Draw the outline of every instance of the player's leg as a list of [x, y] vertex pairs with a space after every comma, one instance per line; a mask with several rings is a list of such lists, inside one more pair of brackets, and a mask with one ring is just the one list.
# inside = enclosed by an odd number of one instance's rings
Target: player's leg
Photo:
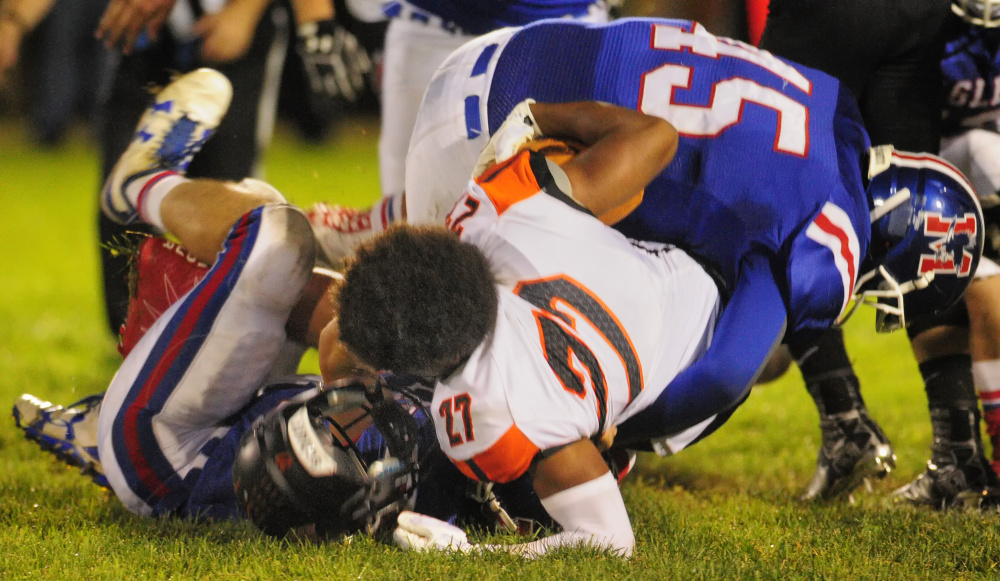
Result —
[[866, 478], [873, 477], [882, 478], [895, 467], [895, 456], [888, 439], [878, 424], [871, 418], [861, 393], [859, 381], [847, 354], [842, 332], [838, 327], [802, 341], [792, 338], [789, 342], [789, 349], [800, 369], [808, 391], [816, 406], [820, 416], [821, 442], [815, 473], [802, 497], [803, 500], [827, 500], [850, 492]]
[[490, 131], [487, 112], [492, 64], [496, 62], [513, 33], [512, 29], [502, 29], [469, 42], [450, 56], [430, 82], [416, 121], [406, 158], [406, 218], [408, 223], [423, 224], [441, 224], [463, 193], [481, 151], [489, 141]]
[[308, 221], [300, 211], [285, 205], [266, 205], [247, 213], [233, 228], [217, 261], [201, 282], [163, 315], [134, 347], [108, 388], [101, 410], [99, 429], [99, 455], [112, 488], [130, 510], [145, 515], [183, 511], [187, 496], [196, 482], [216, 440], [230, 430], [227, 421], [248, 404], [264, 381], [286, 342], [285, 326], [311, 275], [315, 247]]
[[353, 208], [319, 202], [310, 208], [309, 215], [327, 262], [335, 266], [360, 242], [383, 230], [393, 223], [405, 219], [403, 194], [405, 185], [406, 156], [424, 92], [438, 67], [448, 55], [471, 38], [456, 31], [447, 31], [439, 26], [414, 20], [393, 18], [387, 30], [385, 43], [379, 150], [379, 170], [382, 198], [370, 207]]
[[984, 423], [991, 442], [991, 462], [994, 472], [1000, 473], [1000, 268], [994, 262], [983, 259], [977, 271], [977, 277], [966, 293], [966, 303], [969, 310], [970, 320], [971, 342], [970, 348], [973, 360], [973, 375], [976, 389], [981, 403]]
[[[871, 0], [854, 0], [832, 3], [805, 3], [788, 0], [772, 0], [761, 45], [765, 49], [834, 75], [850, 88], [858, 100], [872, 143], [890, 143], [909, 151], [935, 151], [939, 145], [941, 104], [939, 60], [943, 43], [943, 24], [948, 15], [948, 4], [929, 0], [882, 0], [873, 12]], [[822, 445], [815, 475], [805, 493], [804, 499], [829, 498], [848, 491], [861, 481], [866, 472], [882, 476], [894, 465], [894, 455], [882, 430], [869, 416], [839, 330], [832, 330], [815, 343], [794, 345], [793, 354], [800, 364], [805, 382], [821, 414]]]
[[237, 184], [207, 180], [189, 180], [181, 173], [224, 114], [228, 103], [228, 82], [218, 73], [204, 69], [182, 76], [166, 87], [142, 118], [133, 141], [110, 174], [102, 198], [102, 210], [115, 220], [129, 222], [140, 218], [176, 235], [197, 258], [214, 265], [200, 282], [162, 315], [131, 351], [103, 397], [98, 428], [98, 448], [110, 485], [129, 509], [141, 514], [160, 514], [185, 509], [187, 499], [216, 440], [229, 430], [227, 421], [249, 402], [266, 378], [286, 342], [285, 326], [312, 273], [316, 246], [307, 220], [301, 211], [280, 203], [281, 195], [261, 182], [249, 180]]
[[987, 461], [981, 437], [980, 415], [972, 373], [972, 361], [969, 352], [969, 319], [964, 303], [960, 303], [931, 323], [917, 327], [912, 325], [907, 329], [925, 386], [932, 425], [931, 458], [925, 471], [915, 480], [894, 492], [898, 500], [914, 504], [943, 508], [959, 505], [974, 508], [997, 502], [1000, 482]]

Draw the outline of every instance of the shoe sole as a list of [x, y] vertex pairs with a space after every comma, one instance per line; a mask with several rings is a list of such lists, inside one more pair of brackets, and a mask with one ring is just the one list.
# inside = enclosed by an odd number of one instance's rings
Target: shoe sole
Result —
[[[145, 131], [152, 124], [157, 113], [171, 116], [169, 127], [162, 136], [158, 149], [169, 141], [177, 141], [177, 137], [183, 137], [183, 148], [189, 148], [192, 156], [201, 148], [217, 127], [228, 109], [232, 96], [232, 88], [227, 78], [220, 73], [211, 69], [198, 69], [179, 77], [166, 86], [157, 96], [138, 123], [132, 140], [118, 162], [122, 162], [129, 154], [129, 150], [136, 141], [136, 137]], [[123, 193], [129, 182], [142, 175], [167, 170], [183, 171], [187, 167], [185, 163], [175, 167], [150, 167], [138, 170], [124, 179], [117, 186], [113, 184], [118, 167], [113, 168], [101, 193], [100, 202], [102, 213], [110, 219], [120, 224], [128, 224], [138, 219], [138, 211]], [[118, 210], [115, 201], [123, 202], [125, 210]], [[116, 189], [121, 192], [119, 201], [114, 199]], [[188, 131], [176, 132], [182, 126], [188, 127]], [[164, 103], [173, 103], [167, 110], [163, 109]], [[182, 123], [188, 119], [189, 127]], [[194, 137], [199, 130], [202, 135]], [[159, 155], [159, 151], [151, 156]]]

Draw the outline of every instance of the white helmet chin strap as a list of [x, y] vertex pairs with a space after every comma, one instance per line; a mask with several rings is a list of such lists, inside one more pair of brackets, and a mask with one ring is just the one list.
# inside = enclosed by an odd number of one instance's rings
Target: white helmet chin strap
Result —
[[[841, 325], [863, 304], [873, 307], [878, 311], [876, 323], [876, 331], [881, 333], [894, 331], [906, 327], [904, 308], [904, 295], [910, 292], [926, 288], [934, 280], [934, 272], [928, 272], [916, 279], [899, 284], [881, 264], [877, 270], [869, 271], [860, 277], [856, 286], [852, 306], [844, 312], [838, 320], [836, 325]], [[864, 291], [858, 290], [877, 275], [881, 275], [883, 279], [878, 288]]]

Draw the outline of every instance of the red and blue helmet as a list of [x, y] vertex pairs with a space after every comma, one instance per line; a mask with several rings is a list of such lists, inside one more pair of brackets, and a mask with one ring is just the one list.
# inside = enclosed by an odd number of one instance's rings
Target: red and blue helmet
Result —
[[984, 243], [984, 228], [982, 211], [975, 192], [965, 176], [956, 168], [936, 155], [895, 151], [890, 145], [871, 148], [867, 189], [872, 231], [869, 254], [855, 288], [855, 305], [866, 303], [878, 308], [877, 331], [889, 331], [904, 327], [915, 319], [941, 313], [959, 300], [972, 280], [980, 259]]

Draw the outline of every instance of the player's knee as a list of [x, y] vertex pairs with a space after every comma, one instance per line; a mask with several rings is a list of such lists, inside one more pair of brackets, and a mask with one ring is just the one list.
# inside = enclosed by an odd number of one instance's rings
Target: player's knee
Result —
[[264, 204], [270, 203], [274, 204], [278, 203], [283, 204], [287, 202], [283, 195], [274, 187], [266, 182], [253, 178], [244, 178], [238, 185], [253, 193]]
[[263, 207], [260, 228], [249, 260], [246, 266], [244, 276], [253, 277], [257, 300], [273, 303], [282, 308], [293, 305], [308, 280], [313, 268], [316, 256], [315, 241], [308, 218], [301, 210], [286, 204], [277, 204]]

